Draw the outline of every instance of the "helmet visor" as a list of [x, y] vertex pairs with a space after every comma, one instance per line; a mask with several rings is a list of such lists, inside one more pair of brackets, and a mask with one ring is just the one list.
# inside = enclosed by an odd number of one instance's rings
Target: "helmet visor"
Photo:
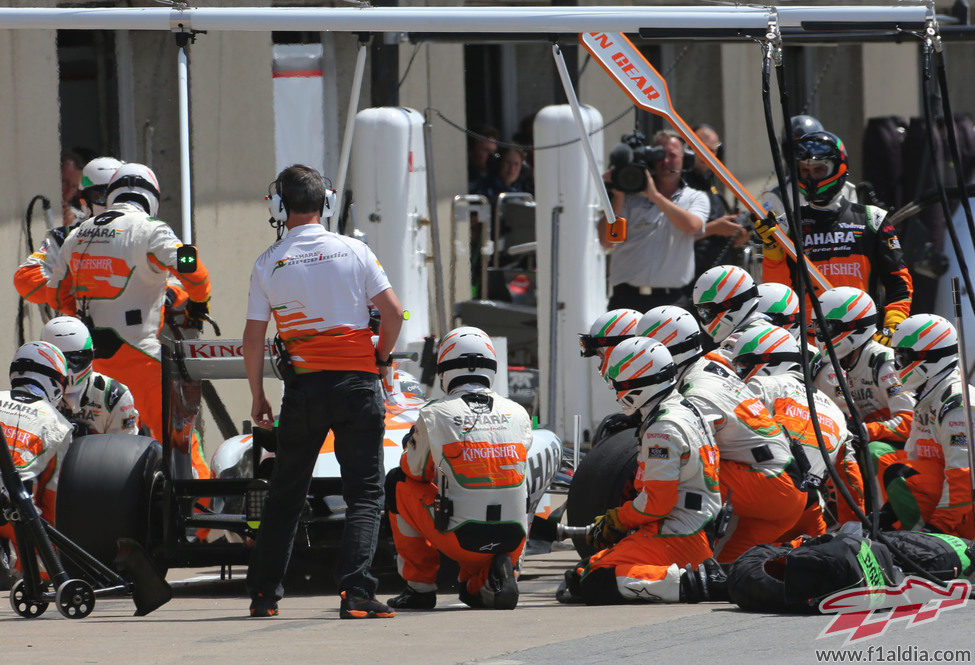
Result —
[[935, 361], [956, 353], [956, 349], [952, 347], [919, 351], [908, 347], [898, 347], [894, 349], [894, 360], [895, 366], [898, 370], [902, 370], [912, 364], [918, 362], [930, 362]]
[[850, 331], [861, 332], [877, 326], [877, 314], [871, 314], [871, 315], [851, 321], [846, 322], [837, 320], [825, 319], [816, 330], [816, 338], [824, 343], [834, 340], [844, 333]]
[[750, 299], [758, 296], [758, 288], [754, 286], [722, 302], [712, 302], [695, 304], [695, 307], [702, 321], [707, 322], [713, 321], [724, 312], [738, 307], [745, 302]]
[[76, 373], [88, 368], [93, 362], [93, 349], [84, 350], [64, 352], [64, 354], [69, 372]]

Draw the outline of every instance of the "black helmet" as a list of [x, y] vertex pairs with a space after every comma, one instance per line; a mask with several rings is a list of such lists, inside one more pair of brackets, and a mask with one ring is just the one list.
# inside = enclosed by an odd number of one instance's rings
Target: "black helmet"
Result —
[[796, 160], [798, 165], [804, 162], [822, 162], [825, 167], [821, 173], [803, 178], [801, 172], [798, 179], [798, 187], [808, 202], [818, 204], [825, 204], [834, 198], [842, 189], [846, 181], [848, 169], [848, 160], [843, 142], [834, 134], [824, 131], [817, 131], [802, 136], [796, 144]]
[[[820, 121], [814, 117], [809, 115], [796, 115], [791, 118], [790, 127], [788, 137], [792, 142], [794, 146], [799, 139], [807, 134], [826, 130]], [[788, 156], [787, 148], [786, 137], [783, 137], [782, 144], [782, 156], [784, 160]]]

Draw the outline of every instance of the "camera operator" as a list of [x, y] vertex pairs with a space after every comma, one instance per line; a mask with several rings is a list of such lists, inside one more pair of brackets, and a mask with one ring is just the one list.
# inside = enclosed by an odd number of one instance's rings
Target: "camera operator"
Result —
[[[624, 137], [631, 145], [614, 148], [611, 158], [613, 165], [606, 176], [614, 213], [628, 219], [628, 234], [625, 242], [615, 247], [610, 262], [610, 285], [613, 289], [608, 308], [630, 308], [643, 312], [657, 306], [671, 304], [687, 308], [690, 304], [684, 288], [694, 279], [694, 240], [702, 234], [709, 211], [709, 201], [704, 193], [685, 186], [681, 176], [685, 163], [685, 146], [679, 135], [672, 130], [664, 129], [655, 134], [650, 146], [641, 146], [642, 136], [637, 134]], [[606, 220], [600, 222], [600, 237], [606, 247]], [[642, 182], [637, 176], [642, 172]]]

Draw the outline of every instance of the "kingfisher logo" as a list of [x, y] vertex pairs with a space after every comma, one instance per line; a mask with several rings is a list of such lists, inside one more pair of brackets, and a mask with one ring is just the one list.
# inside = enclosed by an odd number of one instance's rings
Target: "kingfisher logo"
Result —
[[963, 580], [953, 580], [944, 588], [922, 578], [909, 576], [896, 587], [865, 588], [836, 592], [820, 602], [819, 609], [823, 614], [837, 614], [818, 637], [845, 636], [845, 644], [876, 638], [885, 634], [892, 624], [903, 621], [908, 628], [936, 620], [942, 612], [966, 607], [972, 584]]

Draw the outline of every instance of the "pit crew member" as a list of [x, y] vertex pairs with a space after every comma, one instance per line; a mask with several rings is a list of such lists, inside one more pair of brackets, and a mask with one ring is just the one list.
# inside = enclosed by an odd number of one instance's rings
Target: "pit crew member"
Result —
[[[207, 268], [199, 261], [194, 272], [178, 272], [176, 251], [183, 245], [167, 224], [154, 218], [159, 206], [160, 190], [155, 174], [144, 165], [129, 162], [114, 172], [107, 189], [107, 211], [84, 222], [69, 235], [51, 267], [50, 285], [55, 289], [58, 306], [67, 295], [75, 299], [79, 317], [90, 319], [95, 353], [94, 369], [129, 386], [141, 419], [156, 440], [162, 440], [162, 390], [159, 334], [168, 276], [176, 277], [189, 295], [188, 313], [198, 319], [208, 312], [210, 285]], [[196, 446], [184, 438], [178, 442], [179, 450], [193, 454], [193, 466], [203, 478], [209, 474]]]
[[[885, 296], [883, 320], [876, 339], [888, 345], [895, 326], [910, 314], [913, 289], [912, 279], [904, 261], [899, 241], [891, 224], [886, 221], [886, 211], [875, 207], [852, 202], [843, 196], [843, 187], [847, 177], [847, 156], [842, 141], [835, 135], [823, 130], [804, 135], [797, 144], [796, 156], [799, 176], [799, 188], [809, 202], [798, 210], [803, 246], [807, 257], [833, 286], [851, 286], [872, 293], [883, 287]], [[792, 285], [790, 263], [772, 235], [773, 224], [766, 219], [755, 221], [755, 228], [764, 242], [763, 265], [763, 280]]]
[[[70, 226], [58, 226], [48, 231], [39, 248], [34, 251], [17, 269], [14, 276], [14, 284], [19, 295], [29, 302], [55, 307], [60, 306], [65, 313], [74, 313], [74, 304], [69, 298], [57, 305], [54, 291], [48, 285], [50, 274], [50, 266], [54, 264], [54, 260], [48, 260], [47, 256], [59, 253], [66, 237], [80, 221]], [[81, 176], [81, 190], [82, 220], [105, 212], [107, 186], [114, 172], [123, 165], [121, 161], [111, 157], [100, 157], [90, 161], [84, 166]]]
[[[62, 397], [67, 380], [66, 359], [55, 346], [45, 342], [28, 342], [15, 352], [9, 372], [11, 390], [0, 392], [0, 425], [16, 467], [42, 517], [50, 523], [54, 524], [56, 496], [61, 460], [72, 440], [72, 426], [55, 407]], [[14, 530], [11, 524], [5, 522], [0, 528], [0, 538], [15, 542]], [[19, 558], [16, 567], [21, 570]]]
[[649, 310], [637, 326], [639, 334], [665, 344], [676, 366], [677, 389], [701, 414], [712, 432], [721, 456], [721, 494], [732, 506], [734, 514], [725, 534], [715, 547], [718, 562], [730, 562], [752, 546], [770, 542], [793, 525], [801, 515], [806, 499], [797, 487], [802, 478], [786, 437], [763, 403], [730, 368], [714, 359], [714, 353], [705, 355], [701, 345], [703, 334], [693, 316], [685, 310], [670, 305]]
[[864, 422], [870, 442], [883, 442], [878, 449], [903, 448], [911, 429], [915, 402], [913, 396], [901, 385], [891, 349], [873, 339], [877, 326], [877, 309], [875, 303], [865, 291], [851, 287], [835, 287], [819, 296], [827, 331], [820, 330], [817, 334], [821, 350], [813, 360], [814, 384], [832, 399], [847, 416], [848, 408], [837, 384], [836, 377], [825, 351], [827, 341], [831, 343], [838, 358], [855, 405]]
[[[827, 526], [820, 503], [820, 488], [832, 482], [826, 467], [812, 423], [805, 385], [801, 374], [799, 341], [784, 328], [770, 325], [752, 327], [738, 339], [734, 348], [733, 364], [737, 373], [762, 400], [787, 436], [799, 445], [800, 465], [805, 471], [800, 488], [808, 494], [805, 511], [796, 525], [775, 540], [787, 540], [800, 535], [817, 536], [826, 532]], [[844, 414], [824, 393], [816, 389], [814, 395], [817, 419], [829, 459], [860, 510], [864, 507], [863, 481], [859, 467], [856, 463]], [[858, 517], [843, 499], [837, 499], [838, 522], [856, 521]]]
[[532, 440], [531, 418], [523, 407], [495, 393], [492, 388], [498, 362], [487, 334], [468, 329], [464, 332], [450, 331], [439, 344], [437, 362], [440, 385], [446, 396], [423, 407], [412, 431], [405, 440], [401, 466], [387, 481], [387, 504], [398, 557], [398, 570], [407, 583], [406, 591], [386, 602], [393, 609], [432, 609], [436, 603], [436, 579], [442, 553], [460, 564], [460, 600], [472, 607], [514, 609], [519, 596], [514, 569], [524, 547], [527, 530], [526, 454]]
[[881, 481], [892, 513], [905, 530], [921, 530], [926, 523], [936, 531], [970, 539], [975, 537], [975, 524], [972, 513], [972, 491], [968, 452], [969, 445], [962, 390], [972, 391], [960, 370], [957, 335], [951, 323], [938, 315], [918, 314], [907, 318], [894, 333], [893, 344], [896, 364], [904, 387], [917, 393], [911, 432], [904, 449], [893, 454], [896, 459], [888, 465], [889, 455], [879, 463]]
[[76, 433], [93, 434], [110, 434], [121, 433], [135, 435], [139, 434], [139, 419], [132, 394], [125, 385], [109, 377], [94, 371], [92, 365], [94, 352], [91, 337], [87, 328], [79, 319], [69, 316], [52, 318], [42, 329], [41, 338], [59, 348], [65, 356], [68, 370], [68, 381], [59, 407], [63, 414], [75, 425]]
[[586, 539], [599, 551], [567, 572], [557, 597], [564, 603], [580, 600], [592, 605], [637, 601], [650, 602], [695, 602], [718, 597], [712, 583], [723, 577], [718, 564], [714, 561], [706, 530], [721, 508], [718, 469], [718, 450], [702, 415], [675, 390], [675, 366], [664, 345], [642, 336], [622, 341], [610, 355], [606, 373], [615, 390], [618, 402], [626, 414], [639, 413], [642, 422], [638, 431], [639, 447], [635, 485], [637, 497], [609, 510], [591, 525]]

